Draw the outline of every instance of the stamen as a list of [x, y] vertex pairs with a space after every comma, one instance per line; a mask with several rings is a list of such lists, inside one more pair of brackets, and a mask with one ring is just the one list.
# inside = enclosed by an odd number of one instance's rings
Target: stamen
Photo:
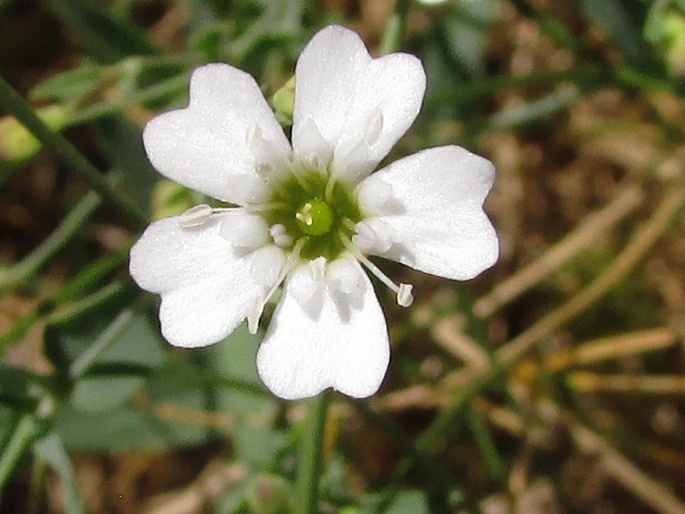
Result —
[[277, 278], [271, 288], [262, 300], [258, 299], [248, 315], [248, 329], [250, 333], [255, 334], [264, 308], [286, 277], [296, 265], [299, 260], [301, 250], [307, 239], [308, 238], [300, 238], [295, 245], [290, 253]]
[[363, 254], [358, 249], [347, 236], [341, 234], [340, 239], [345, 248], [377, 278], [390, 289], [397, 294], [396, 302], [403, 307], [407, 307], [411, 305], [413, 301], [413, 297], [411, 293], [413, 285], [401, 283], [397, 285]]
[[209, 219], [214, 211], [208, 204], [199, 204], [187, 210], [178, 217], [178, 223], [183, 228], [190, 228], [204, 225]]

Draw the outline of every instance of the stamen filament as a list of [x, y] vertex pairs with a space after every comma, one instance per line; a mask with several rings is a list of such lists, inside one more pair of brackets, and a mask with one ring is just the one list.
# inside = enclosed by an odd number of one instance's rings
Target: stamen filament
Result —
[[270, 212], [276, 210], [289, 210], [290, 206], [284, 202], [268, 202], [270, 203], [252, 204], [246, 205], [244, 208], [247, 212], [256, 214], [266, 212]]
[[259, 322], [265, 306], [285, 279], [295, 266], [300, 257], [300, 253], [302, 248], [306, 242], [308, 238], [300, 238], [295, 244], [275, 282], [269, 291], [261, 301], [257, 299], [253, 311], [247, 316], [248, 325], [248, 329], [251, 334], [256, 334]]
[[334, 189], [336, 183], [336, 179], [334, 175], [330, 172], [328, 180], [325, 187], [324, 196], [328, 203], [334, 203], [332, 198]]
[[399, 305], [403, 307], [409, 307], [413, 301], [413, 297], [411, 293], [412, 285], [403, 283], [397, 285], [372, 262], [353, 244], [349, 238], [341, 234], [340, 239], [345, 248], [377, 278], [385, 285], [397, 295], [396, 300]]

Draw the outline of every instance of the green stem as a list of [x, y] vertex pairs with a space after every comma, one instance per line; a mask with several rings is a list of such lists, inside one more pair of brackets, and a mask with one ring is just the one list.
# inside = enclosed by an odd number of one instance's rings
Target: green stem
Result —
[[41, 244], [22, 260], [10, 268], [0, 272], [0, 294], [5, 291], [29, 279], [39, 270], [80, 231], [90, 217], [101, 204], [101, 200], [97, 194], [90, 192], [73, 208], [51, 234], [43, 240]]
[[59, 134], [54, 132], [41, 120], [36, 115], [28, 104], [5, 80], [0, 77], [0, 106], [19, 120], [45, 147], [54, 152], [59, 159], [100, 195], [102, 199], [117, 209], [138, 227], [142, 228], [150, 222], [144, 212], [113, 188], [102, 173], [86, 159], [75, 147]]
[[1, 492], [15, 468], [19, 460], [34, 440], [38, 431], [38, 425], [34, 413], [27, 413], [22, 416], [15, 426], [9, 439], [0, 456], [0, 490]]
[[86, 373], [98, 359], [101, 355], [105, 353], [121, 334], [125, 328], [127, 328], [133, 319], [134, 309], [125, 309], [111, 322], [87, 350], [76, 359], [69, 368], [69, 375], [72, 380], [75, 381]]
[[302, 442], [300, 446], [299, 455], [297, 485], [297, 512], [301, 514], [313, 514], [317, 513], [319, 479], [322, 463], [322, 453], [324, 429], [330, 392], [324, 391], [315, 399], [311, 401]]
[[398, 0], [395, 11], [388, 20], [385, 27], [382, 40], [379, 47], [379, 51], [382, 56], [396, 51], [401, 47], [406, 23], [406, 17], [409, 6], [409, 0]]

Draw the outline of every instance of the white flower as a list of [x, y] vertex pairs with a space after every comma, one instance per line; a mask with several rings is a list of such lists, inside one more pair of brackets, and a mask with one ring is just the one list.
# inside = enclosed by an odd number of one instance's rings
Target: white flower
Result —
[[429, 273], [453, 279], [470, 279], [493, 264], [498, 256], [497, 236], [481, 206], [493, 183], [494, 169], [490, 162], [454, 145], [429, 149], [397, 161], [375, 173], [370, 174], [417, 117], [425, 89], [425, 75], [419, 60], [408, 54], [393, 54], [373, 60], [355, 32], [333, 25], [317, 33], [298, 59], [291, 145], [252, 77], [226, 64], [210, 64], [196, 69], [191, 76], [189, 107], [154, 117], [144, 129], [144, 144], [151, 162], [162, 174], [186, 186], [237, 207], [215, 208], [202, 204], [179, 216], [153, 222], [131, 251], [130, 273], [142, 288], [161, 295], [160, 319], [163, 335], [173, 346], [201, 347], [224, 339], [245, 319], [254, 333], [265, 304], [282, 283], [283, 291], [257, 357], [258, 374], [273, 393], [287, 400], [312, 396], [330, 386], [352, 397], [366, 397], [377, 391], [388, 367], [389, 343], [385, 320], [364, 266], [397, 294], [397, 302], [406, 306], [412, 301], [410, 285], [395, 285], [365, 255], [382, 256]]

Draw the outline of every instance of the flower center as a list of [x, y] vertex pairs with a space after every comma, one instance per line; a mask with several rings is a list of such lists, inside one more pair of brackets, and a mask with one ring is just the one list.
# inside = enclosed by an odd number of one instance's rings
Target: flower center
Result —
[[313, 236], [319, 236], [327, 233], [331, 230], [334, 220], [334, 214], [331, 208], [325, 201], [315, 199], [305, 203], [297, 212], [295, 216], [298, 226], [305, 234]]
[[312, 260], [322, 256], [331, 262], [346, 250], [341, 241], [341, 236], [351, 238], [354, 232], [354, 225], [363, 219], [354, 194], [346, 184], [333, 182], [327, 172], [304, 167], [295, 169], [281, 181], [271, 184], [271, 195], [266, 204], [267, 208], [263, 215], [269, 226], [283, 226], [283, 232], [294, 245], [299, 243], [300, 256], [306, 260]]

